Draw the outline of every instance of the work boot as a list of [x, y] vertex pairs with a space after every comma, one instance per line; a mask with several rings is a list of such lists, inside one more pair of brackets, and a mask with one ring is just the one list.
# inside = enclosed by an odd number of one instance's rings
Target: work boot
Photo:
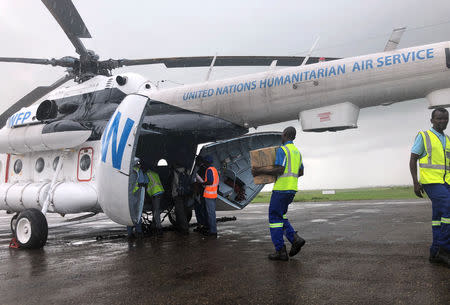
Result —
[[274, 252], [273, 254], [269, 254], [268, 257], [271, 260], [277, 260], [284, 261], [288, 261], [289, 258], [288, 257], [287, 252], [285, 244], [282, 249]]
[[434, 264], [438, 264], [442, 263], [442, 259], [440, 258], [438, 254], [439, 254], [439, 251], [434, 254], [431, 254], [430, 252], [429, 261], [430, 263]]
[[305, 243], [305, 240], [302, 238], [296, 233], [294, 233], [294, 237], [289, 255], [290, 257], [294, 256], [300, 252], [301, 248]]
[[448, 267], [450, 267], [450, 253], [444, 249], [442, 248], [441, 247], [438, 253], [438, 256], [443, 264], [444, 264]]
[[429, 261], [430, 263], [437, 264], [442, 264], [448, 266], [446, 267], [450, 267], [450, 253], [442, 248], [441, 247], [435, 255], [430, 254]]
[[202, 235], [209, 237], [216, 238], [217, 238], [217, 232], [214, 233], [209, 231], [209, 229], [204, 230], [202, 231]]
[[209, 232], [207, 236], [212, 239], [217, 239], [217, 233], [215, 233]]

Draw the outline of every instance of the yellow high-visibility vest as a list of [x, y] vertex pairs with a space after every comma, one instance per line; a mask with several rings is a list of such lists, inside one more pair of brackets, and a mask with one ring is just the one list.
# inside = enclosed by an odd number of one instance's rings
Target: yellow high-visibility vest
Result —
[[[159, 175], [155, 172], [149, 170], [145, 173], [149, 179], [149, 183], [147, 187], [147, 193], [149, 196], [153, 196], [157, 194], [165, 192], [164, 191], [164, 189], [160, 180]], [[133, 190], [133, 193], [136, 193], [139, 189], [139, 188], [137, 181]], [[135, 170], [138, 171], [137, 167]]]
[[153, 196], [157, 194], [165, 192], [164, 191], [164, 189], [160, 180], [160, 179], [159, 175], [156, 172], [149, 170], [148, 169], [147, 174], [149, 179], [149, 183], [147, 188], [147, 192], [149, 196]]
[[284, 152], [286, 157], [286, 161], [284, 173], [280, 176], [278, 178], [275, 183], [273, 190], [276, 191], [289, 191], [287, 190], [297, 191], [298, 187], [298, 180], [299, 170], [302, 163], [302, 158], [301, 154], [294, 144], [290, 143], [280, 147], [284, 150]]
[[426, 155], [419, 160], [420, 183], [425, 184], [439, 183], [442, 184], [445, 182], [450, 184], [450, 176], [449, 172], [450, 168], [450, 139], [446, 134], [446, 145], [445, 150], [442, 144], [437, 135], [436, 135], [430, 130], [422, 132], [419, 132], [423, 139]]

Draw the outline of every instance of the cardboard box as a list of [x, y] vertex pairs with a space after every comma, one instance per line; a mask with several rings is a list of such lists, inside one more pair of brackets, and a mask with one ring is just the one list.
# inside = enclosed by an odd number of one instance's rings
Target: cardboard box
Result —
[[276, 154], [276, 150], [280, 147], [276, 146], [272, 146], [274, 147], [271, 147], [260, 149], [250, 151], [251, 164], [252, 168], [257, 168], [269, 166], [273, 166], [275, 164]]
[[[276, 150], [280, 147], [276, 146], [250, 151], [251, 163], [252, 168], [267, 168], [271, 169], [274, 167], [276, 156]], [[254, 177], [254, 183], [258, 185], [261, 184], [265, 184], [272, 183], [276, 181], [276, 177], [268, 175], [260, 175]]]

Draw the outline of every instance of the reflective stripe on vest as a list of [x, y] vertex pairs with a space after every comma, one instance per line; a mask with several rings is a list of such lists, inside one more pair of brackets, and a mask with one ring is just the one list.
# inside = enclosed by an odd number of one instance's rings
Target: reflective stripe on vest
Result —
[[299, 170], [302, 163], [302, 158], [300, 153], [296, 147], [292, 144], [288, 144], [284, 146], [281, 146], [286, 156], [286, 161], [284, 173], [280, 176], [276, 180], [273, 190], [278, 191], [283, 191], [290, 190], [297, 191], [297, 185]]
[[147, 175], [149, 179], [149, 183], [147, 188], [147, 192], [149, 196], [153, 196], [157, 194], [165, 192], [161, 182], [158, 174], [157, 173], [150, 170], [147, 173]]
[[204, 181], [208, 181], [207, 174], [208, 170], [210, 170], [211, 168], [213, 175], [213, 183], [210, 185], [206, 185], [205, 188], [203, 195], [206, 198], [213, 198], [211, 199], [217, 198], [217, 193], [219, 182], [219, 177], [216, 168], [211, 166], [211, 167], [208, 168], [205, 173], [205, 177]]
[[450, 149], [450, 139], [446, 135], [446, 148], [444, 149], [442, 144], [438, 137], [430, 130], [419, 133], [423, 139], [426, 155], [419, 160], [420, 182], [423, 184], [439, 183], [441, 184], [445, 182], [450, 183], [450, 175], [445, 174], [450, 170]]

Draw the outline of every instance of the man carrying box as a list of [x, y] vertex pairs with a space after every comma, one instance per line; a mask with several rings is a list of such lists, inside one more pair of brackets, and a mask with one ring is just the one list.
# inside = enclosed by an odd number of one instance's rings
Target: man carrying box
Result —
[[272, 192], [269, 209], [269, 224], [272, 241], [275, 247], [275, 252], [267, 257], [272, 260], [288, 261], [288, 256], [285, 244], [284, 246], [283, 233], [292, 245], [289, 256], [293, 256], [297, 254], [306, 241], [298, 235], [289, 222], [286, 216], [289, 204], [292, 202], [297, 191], [297, 186], [298, 178], [304, 174], [304, 169], [301, 155], [298, 149], [294, 146], [293, 141], [296, 136], [296, 131], [294, 127], [288, 127], [283, 131], [282, 138], [283, 145], [277, 150], [275, 164], [274, 168], [252, 168], [252, 173], [254, 176], [263, 175], [271, 175], [277, 177]]

